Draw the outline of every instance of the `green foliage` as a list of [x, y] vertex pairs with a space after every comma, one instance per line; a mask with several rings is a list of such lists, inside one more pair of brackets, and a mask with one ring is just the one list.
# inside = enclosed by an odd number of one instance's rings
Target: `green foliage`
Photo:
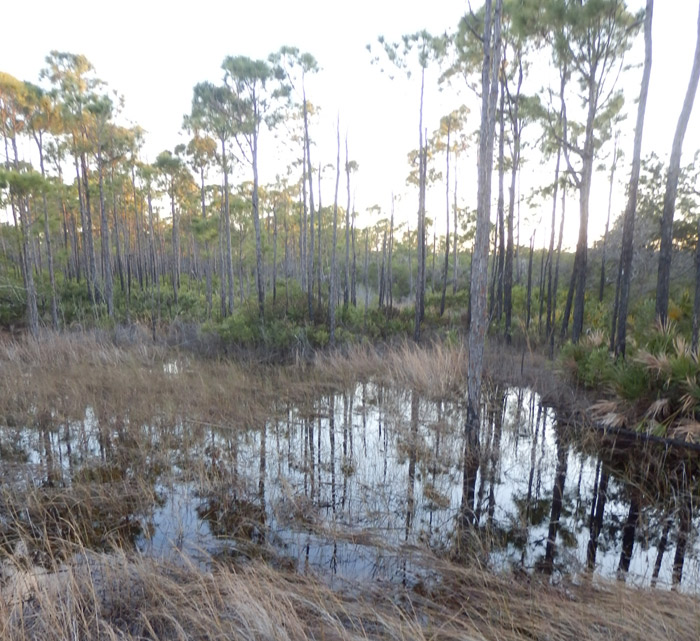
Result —
[[606, 346], [592, 341], [582, 341], [576, 344], [568, 343], [562, 347], [560, 355], [562, 362], [567, 364], [574, 374], [577, 381], [588, 389], [596, 389], [610, 383], [614, 379], [615, 373], [614, 363], [610, 356]]
[[632, 360], [625, 360], [616, 364], [614, 368], [613, 383], [615, 392], [618, 396], [626, 401], [634, 403], [649, 396], [651, 384], [650, 375], [647, 369], [639, 362]]
[[24, 318], [26, 307], [26, 297], [24, 289], [20, 283], [16, 283], [9, 279], [4, 280], [0, 282], [0, 326], [5, 327], [20, 325], [24, 324]]
[[687, 439], [700, 438], [700, 366], [697, 353], [692, 352], [683, 334], [679, 332], [675, 323], [670, 322], [663, 326], [655, 326], [641, 339], [642, 347], [636, 350], [633, 345], [625, 358], [616, 361], [607, 349], [607, 339], [602, 332], [595, 333], [576, 345], [570, 343], [562, 347], [559, 361], [571, 371], [577, 381], [586, 387], [611, 397], [593, 406], [593, 417], [610, 425], [635, 427], [639, 430], [659, 436], [680, 436]]

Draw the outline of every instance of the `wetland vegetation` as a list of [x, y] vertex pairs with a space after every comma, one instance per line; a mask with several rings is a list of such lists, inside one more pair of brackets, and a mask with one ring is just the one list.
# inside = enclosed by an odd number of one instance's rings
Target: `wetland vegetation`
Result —
[[[79, 334], [36, 341], [4, 341], [0, 353], [2, 492], [0, 498], [0, 543], [3, 557], [0, 608], [4, 636], [20, 638], [212, 638], [218, 634], [257, 638], [419, 638], [564, 639], [645, 638], [649, 630], [690, 640], [700, 629], [694, 604], [700, 584], [697, 501], [699, 461], [693, 452], [621, 440], [570, 421], [571, 390], [535, 356], [504, 350], [486, 357], [491, 368], [477, 440], [464, 436], [466, 351], [458, 345], [366, 347], [316, 357], [315, 361], [273, 366], [206, 358], [146, 343], [120, 347], [104, 336]], [[522, 385], [508, 384], [507, 377], [522, 364]]]

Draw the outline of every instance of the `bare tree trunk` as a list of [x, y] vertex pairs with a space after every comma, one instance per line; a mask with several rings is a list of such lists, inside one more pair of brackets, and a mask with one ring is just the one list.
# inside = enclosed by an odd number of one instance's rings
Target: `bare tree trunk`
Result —
[[605, 277], [606, 255], [607, 243], [611, 211], [613, 189], [614, 183], [614, 178], [618, 157], [618, 150], [617, 148], [619, 135], [619, 131], [616, 135], [613, 154], [613, 159], [611, 167], [609, 193], [607, 214], [605, 230], [603, 239], [603, 243], [601, 265], [601, 274], [599, 290], [599, 302], [603, 301], [605, 286]]
[[[153, 221], [154, 217], [152, 203], [151, 186], [149, 182], [148, 186], [147, 199], [149, 222], [149, 249], [152, 274], [151, 279], [152, 290], [151, 293], [151, 323], [153, 340], [156, 341], [156, 333], [157, 323], [160, 318], [160, 291], [159, 278], [156, 260], [156, 252], [155, 243], [156, 241]], [[154, 288], [157, 292], [158, 308], [158, 312], [156, 317], [155, 304]]]
[[275, 203], [273, 207], [273, 260], [272, 279], [273, 301], [273, 306], [276, 302], [277, 290], [277, 255], [278, 233], [277, 208], [277, 203]]
[[[22, 241], [21, 248], [20, 257], [23, 267], [22, 271], [24, 278], [24, 282], [26, 294], [26, 302], [27, 320], [31, 336], [35, 339], [38, 339], [39, 329], [39, 320], [36, 289], [34, 281], [32, 265], [32, 245], [30, 236], [31, 222], [28, 201], [25, 197], [21, 196], [17, 198], [19, 209]], [[15, 148], [15, 164], [17, 164], [16, 146]]]
[[436, 250], [436, 230], [434, 229], [433, 235], [432, 252], [431, 275], [431, 292], [435, 292], [435, 272]]
[[692, 336], [691, 349], [693, 353], [697, 354], [698, 348], [698, 340], [700, 321], [699, 322], [700, 314], [700, 218], [698, 221], [698, 240], [696, 244], [695, 257], [695, 284], [692, 331]]
[[457, 179], [455, 176], [453, 204], [454, 228], [453, 252], [454, 256], [453, 261], [453, 275], [452, 292], [454, 296], [457, 291], [458, 261], [458, 219], [457, 196]]
[[137, 264], [137, 272], [139, 283], [139, 287], [143, 292], [144, 286], [144, 265], [145, 261], [143, 257], [142, 248], [143, 223], [142, 214], [142, 208], [138, 205], [143, 201], [137, 197], [135, 167], [135, 163], [132, 161], [131, 170], [131, 178], [132, 194], [134, 205], [134, 210], [136, 230]]
[[481, 385], [483, 370], [483, 359], [487, 321], [487, 277], [491, 192], [491, 177], [493, 165], [493, 145], [495, 129], [495, 114], [498, 95], [498, 71], [500, 62], [502, 0], [496, 0], [493, 30], [493, 45], [491, 38], [492, 0], [485, 0], [483, 47], [481, 126], [480, 145], [478, 159], [478, 205], [476, 233], [471, 270], [470, 300], [471, 318], [468, 339], [469, 358], [468, 363], [468, 386], [467, 415], [465, 427], [465, 442], [474, 442], [479, 430]]
[[440, 308], [440, 317], [444, 315], [449, 266], [450, 230], [450, 184], [449, 180], [450, 158], [450, 147], [451, 121], [448, 117], [447, 122], [446, 159], [446, 173], [445, 177], [446, 199], [446, 219], [445, 248], [445, 257], [443, 275], [443, 283]]
[[550, 358], [553, 358], [556, 317], [557, 300], [559, 277], [559, 272], [561, 252], [566, 206], [566, 191], [565, 187], [562, 191], [561, 217], [556, 259], [555, 268], [554, 281], [552, 293], [552, 323], [550, 335]]
[[530, 241], [528, 264], [527, 279], [526, 315], [526, 323], [525, 327], [527, 332], [529, 329], [531, 318], [531, 306], [532, 284], [532, 276], [533, 258], [534, 250], [535, 232], [533, 232]]
[[384, 303], [386, 290], [385, 267], [386, 259], [386, 229], [384, 229], [382, 241], [382, 246], [381, 257], [378, 257], [379, 264], [378, 275], [378, 288], [379, 294], [378, 307], [380, 310], [384, 307]]
[[[232, 255], [231, 234], [230, 209], [228, 175], [228, 162], [226, 152], [225, 140], [221, 138], [222, 152], [222, 162], [224, 178], [224, 229], [226, 245], [226, 255], [225, 259], [226, 263], [227, 289], [227, 294], [228, 300], [226, 305], [226, 296], [222, 285], [222, 316], [233, 314], [234, 288], [233, 265]], [[221, 278], [223, 284], [224, 276], [223, 269], [222, 268]]]
[[306, 290], [307, 286], [308, 266], [308, 262], [306, 254], [307, 234], [307, 206], [306, 183], [306, 172], [304, 169], [302, 183], [302, 191], [300, 195], [299, 210], [299, 281], [302, 292]]
[[412, 249], [410, 246], [410, 222], [407, 226], [407, 236], [409, 241], [408, 256], [409, 285], [409, 296], [412, 296], [414, 291], [413, 282], [412, 259]]
[[622, 242], [618, 275], [619, 286], [616, 295], [618, 302], [613, 311], [613, 323], [611, 335], [612, 346], [616, 355], [625, 355], [626, 345], [626, 331], [633, 252], [633, 242], [638, 186], [641, 162], [641, 149], [646, 105], [652, 61], [652, 36], [653, 0], [647, 0], [644, 28], [645, 52], [645, 60], [636, 121], [632, 167], [628, 191], [628, 200], [624, 215], [623, 224]]
[[417, 257], [418, 255], [416, 286], [416, 302], [414, 326], [414, 340], [419, 342], [424, 312], [425, 268], [425, 196], [427, 173], [427, 155], [424, 148], [428, 142], [424, 140], [423, 125], [423, 105], [425, 70], [424, 66], [421, 71], [421, 87], [419, 121], [419, 199], [417, 233]]
[[[307, 295], [309, 319], [313, 320], [314, 315], [313, 306], [314, 274], [314, 264], [315, 260], [314, 247], [314, 216], [313, 183], [312, 168], [310, 157], [310, 142], [308, 128], [308, 105], [306, 100], [305, 87], [303, 87], [303, 104], [304, 126], [304, 140], [306, 155], [306, 166], [308, 175], [310, 216], [309, 220], [308, 251], [308, 268], [307, 285], [308, 291]], [[321, 306], [320, 292], [319, 294], [318, 306]], [[306, 196], [304, 196], [304, 201], [306, 204]], [[304, 183], [304, 191], [306, 187], [306, 183]]]
[[545, 267], [546, 245], [546, 240], [543, 234], [543, 243], [541, 253], [540, 262], [539, 285], [539, 299], [538, 322], [538, 334], [541, 334], [542, 328], [542, 318], [544, 310], [544, 303], [545, 295], [544, 297], [545, 283]]
[[364, 281], [365, 295], [364, 308], [363, 325], [366, 330], [368, 308], [369, 302], [369, 287], [368, 268], [369, 264], [368, 249], [368, 240], [369, 232], [368, 228], [365, 228], [365, 245], [364, 268]]
[[662, 323], [666, 321], [670, 291], [670, 275], [672, 252], [672, 228], [680, 169], [682, 146], [688, 123], [692, 109], [700, 75], [700, 12], [697, 24], [697, 39], [692, 70], [686, 94], [674, 137], [669, 164], [665, 191], [661, 227], [661, 242], [660, 246], [656, 296], [656, 316]]
[[[85, 210], [85, 202], [83, 186], [80, 170], [79, 160], [79, 156], [76, 151], [74, 158], [76, 177], [76, 181], [78, 193], [82, 241], [81, 246], [82, 250], [84, 270], [86, 275], [86, 282], [88, 297], [94, 308], [96, 302], [95, 298], [94, 281], [91, 273], [88, 248], [89, 244], [87, 236], [87, 222]], [[78, 261], [78, 275], [80, 272], [80, 261]]]
[[172, 226], [172, 250], [173, 254], [172, 261], [172, 284], [174, 296], [174, 304], [178, 306], [178, 295], [180, 283], [180, 272], [181, 268], [180, 257], [180, 245], [179, 218], [175, 202], [175, 193], [174, 176], [170, 175], [170, 195]]
[[[42, 199], [44, 219], [44, 230], [47, 253], [50, 283], [51, 287], [51, 304], [52, 326], [54, 330], [59, 330], [59, 324], [55, 275], [54, 264], [48, 215], [48, 205], [45, 191], [42, 190]], [[39, 153], [40, 169], [42, 177], [45, 178], [45, 171], [43, 149], [42, 138], [40, 133], [34, 136], [38, 146]]]
[[353, 206], [352, 217], [352, 228], [351, 232], [352, 246], [352, 260], [351, 283], [351, 303], [353, 307], [357, 307], [356, 288], [356, 283], [357, 279], [356, 272], [356, 238], [355, 215], [354, 207]]
[[285, 290], [285, 316], [287, 316], [289, 304], [289, 241], [288, 218], [288, 211], [284, 212], [283, 224], [285, 237], [284, 252], [284, 268]]
[[493, 230], [493, 257], [491, 261], [491, 271], [490, 284], [488, 298], [488, 315], [490, 321], [493, 317], [495, 302], [496, 285], [497, 275], [499, 227], [497, 223]]
[[[114, 230], [115, 244], [117, 263], [117, 270], [120, 281], [120, 288], [123, 294], [125, 291], [124, 268], [121, 246], [121, 235], [119, 229], [119, 221], [117, 191], [114, 179], [114, 168], [112, 165], [110, 172], [110, 183], [112, 186], [112, 209], [114, 225]], [[125, 214], [125, 242], [128, 242], [128, 223]], [[126, 254], [128, 259], [128, 250]]]
[[331, 346], [335, 346], [335, 331], [336, 317], [335, 313], [336, 303], [336, 270], [337, 264], [336, 257], [337, 235], [338, 201], [338, 192], [340, 176], [340, 141], [339, 118], [337, 124], [337, 147], [336, 170], [336, 178], [334, 202], [333, 227], [331, 267], [330, 272], [329, 318], [329, 332], [330, 336], [329, 341]]
[[578, 183], [579, 191], [579, 233], [575, 258], [573, 279], [574, 293], [572, 327], [571, 339], [573, 343], [577, 343], [583, 330], [586, 280], [588, 242], [587, 238], [590, 194], [592, 180], [594, 157], [594, 124], [598, 89], [594, 80], [589, 80], [588, 112], [582, 160], [581, 176]]
[[387, 282], [388, 303], [388, 307], [390, 311], [393, 309], [393, 287], [392, 283], [393, 279], [393, 269], [392, 265], [393, 261], [393, 244], [394, 240], [393, 236], [394, 232], [394, 197], [392, 192], [392, 206], [390, 220], [390, 226], [388, 244]]
[[318, 194], [319, 198], [318, 211], [317, 234], [318, 256], [317, 282], [318, 304], [320, 309], [322, 306], [322, 288], [323, 272], [322, 249], [322, 208], [321, 185], [321, 164], [319, 161], [318, 176]]
[[500, 321], [503, 307], [504, 283], [504, 268], [506, 248], [505, 239], [504, 200], [504, 174], [505, 170], [504, 161], [505, 135], [505, 83], [501, 78], [500, 85], [500, 115], [498, 173], [498, 189], [497, 214], [499, 237], [498, 252], [496, 274], [496, 301], [495, 317], [497, 321]]
[[[253, 135], [252, 155], [253, 173], [253, 182], [252, 205], [256, 247], [256, 279], [259, 311], [259, 315], [261, 322], [264, 318], [264, 298], [265, 300], [264, 285], [263, 260], [259, 214], [259, 190], [258, 167], [258, 135], [257, 128]], [[257, 112], [255, 115], [257, 123]]]
[[522, 128], [519, 117], [520, 95], [523, 78], [523, 69], [521, 57], [518, 53], [518, 83], [514, 100], [509, 93], [509, 103], [514, 105], [510, 112], [510, 116], [513, 134], [513, 154], [511, 170], [511, 180], [509, 190], [509, 201], [507, 221], [507, 239], [504, 272], [504, 291], [505, 335], [506, 343], [510, 344], [511, 340], [513, 270], [514, 254], [514, 220], [516, 181], [520, 158], [521, 132]]
[[347, 190], [347, 205], [345, 215], [345, 255], [344, 278], [343, 303], [347, 310], [350, 298], [350, 280], [349, 261], [350, 239], [350, 209], [351, 203], [350, 180], [350, 166], [349, 162], [347, 134], [346, 133], [345, 144], [345, 163]]
[[102, 158], [102, 142], [98, 141], [97, 157], [98, 167], [100, 210], [100, 228], [101, 248], [104, 278], [104, 294], [107, 305], [108, 315], [112, 319], [114, 316], [113, 288], [110, 237], [104, 195], [104, 172]]
[[80, 157], [82, 173], [82, 183], [85, 214], [84, 240], [87, 247], [87, 253], [88, 263], [85, 267], [91, 282], [91, 290], [93, 294], [93, 301], [94, 305], [102, 301], [102, 295], [97, 283], [97, 273], [91, 212], [88, 175], [87, 164], [85, 155], [81, 153]]
[[547, 262], [547, 303], [546, 334], [548, 338], [554, 327], [553, 311], [555, 303], [553, 299], [553, 274], [554, 248], [556, 228], [556, 211], [559, 181], [559, 175], [561, 156], [561, 147], [557, 152], [557, 160], [555, 168], [555, 175], [553, 187], [552, 214], [550, 238]]

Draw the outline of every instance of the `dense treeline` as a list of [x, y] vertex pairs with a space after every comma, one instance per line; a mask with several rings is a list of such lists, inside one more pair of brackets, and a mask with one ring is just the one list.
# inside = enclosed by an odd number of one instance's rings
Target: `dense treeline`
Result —
[[[120, 124], [121, 99], [107, 88], [84, 55], [52, 51], [35, 85], [0, 73], [0, 116], [4, 153], [0, 192], [7, 219], [0, 228], [0, 324], [25, 327], [35, 336], [43, 325], [56, 329], [77, 324], [143, 322], [156, 332], [159, 322], [178, 318], [209, 324], [234, 342], [267, 340], [274, 324], [285, 329], [287, 342], [300, 336], [322, 345], [348, 333], [403, 331], [419, 339], [426, 315], [455, 329], [472, 319], [479, 304], [491, 328], [510, 341], [514, 332], [533, 334], [552, 346], [559, 335], [577, 341], [587, 325], [605, 324], [624, 351], [630, 293], [649, 291], [649, 259], [660, 255], [655, 315], [666, 320], [670, 288], [667, 266], [672, 252], [690, 257], [697, 243], [695, 167], [680, 168], [680, 147], [694, 95], [692, 78], [674, 146], [670, 171], [655, 155], [642, 160], [635, 140], [637, 185], [624, 217], [610, 225], [610, 207], [604, 239], [590, 249], [588, 223], [593, 170], [601, 160], [610, 166], [611, 191], [619, 161], [618, 136], [625, 99], [621, 82], [631, 73], [623, 58], [644, 30], [644, 13], [632, 14], [622, 2], [498, 1], [464, 17], [453, 34], [436, 37], [421, 31], [393, 44], [380, 37], [374, 59], [417, 74], [421, 84], [418, 147], [409, 153], [408, 184], [417, 187], [417, 203], [400, 202], [403, 212], [356, 211], [351, 197], [354, 175], [360, 170], [338, 128], [335, 159], [318, 158], [313, 136], [317, 109], [307, 97], [306, 79], [320, 70], [312, 55], [286, 46], [262, 61], [239, 56], [224, 59], [220, 84], [204, 82], [194, 86], [191, 111], [182, 120], [188, 143], [161, 152], [153, 163], [143, 162], [144, 131]], [[465, 104], [442, 117], [431, 135], [422, 109], [426, 82], [464, 85], [481, 73], [482, 123], [477, 135]], [[458, 159], [474, 153], [479, 145], [479, 195], [475, 208], [462, 205]], [[535, 161], [552, 170], [551, 179], [528, 194], [519, 193], [519, 173], [534, 140], [539, 145]], [[548, 51], [555, 91], [526, 95], [533, 59]], [[579, 235], [573, 257], [562, 246], [567, 201], [578, 204]], [[266, 146], [262, 159], [290, 156], [288, 165], [271, 184], [260, 182], [261, 138]], [[444, 189], [444, 211], [428, 211], [425, 192]], [[652, 2], [647, 5], [647, 84], [651, 55]], [[640, 107], [636, 124], [640, 142], [644, 110]], [[532, 212], [546, 207], [551, 213], [536, 220]], [[401, 225], [407, 206], [418, 213]], [[332, 184], [333, 202], [320, 202]], [[438, 216], [445, 222], [445, 233], [436, 232]]]

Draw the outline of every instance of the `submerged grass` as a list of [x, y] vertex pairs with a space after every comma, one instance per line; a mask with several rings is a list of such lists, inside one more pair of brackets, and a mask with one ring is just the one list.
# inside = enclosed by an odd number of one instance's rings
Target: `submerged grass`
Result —
[[[123, 542], [145, 523], [133, 522], [133, 515], [156, 499], [155, 478], [169, 465], [167, 439], [178, 440], [180, 453], [199, 447], [200, 453], [174, 462], [187, 479], [195, 479], [216, 519], [246, 507], [243, 501], [230, 503], [236, 475], [218, 465], [217, 445], [204, 446], [197, 433], [201, 426], [214, 426], [226, 433], [255, 427], [268, 419], [273, 404], [288, 401], [302, 404], [323, 389], [336, 390], [360, 379], [379, 382], [435, 399], [460, 398], [466, 387], [467, 356], [462, 346], [405, 344], [383, 350], [357, 346], [342, 352], [319, 354], [314, 361], [276, 368], [194, 357], [143, 343], [121, 348], [97, 336], [48, 336], [38, 342], [7, 341], [0, 344], [0, 421], [8, 427], [33, 425], [38, 440], [66, 439], [68, 429], [79, 434], [77, 442], [112, 452], [96, 461], [74, 451], [70, 480], [63, 477], [60, 467], [38, 470], [39, 485], [21, 475], [26, 464], [8, 441], [1, 441], [3, 490], [0, 494], [0, 638], [24, 640], [55, 639], [432, 639], [457, 639], [582, 641], [670, 639], [691, 641], [700, 638], [700, 615], [696, 596], [642, 589], [585, 577], [579, 585], [566, 581], [554, 586], [544, 578], [465, 566], [425, 551], [414, 561], [427, 569], [422, 579], [402, 583], [336, 581], [333, 586], [323, 576], [303, 575], [280, 564], [260, 562], [195, 564], [187, 555], [165, 560], [140, 556]], [[549, 388], [553, 399], [568, 393], [533, 355], [499, 351], [488, 358], [490, 377]], [[86, 432], [86, 406], [96, 415], [97, 435]], [[250, 505], [249, 523], [256, 523], [255, 506]]]

